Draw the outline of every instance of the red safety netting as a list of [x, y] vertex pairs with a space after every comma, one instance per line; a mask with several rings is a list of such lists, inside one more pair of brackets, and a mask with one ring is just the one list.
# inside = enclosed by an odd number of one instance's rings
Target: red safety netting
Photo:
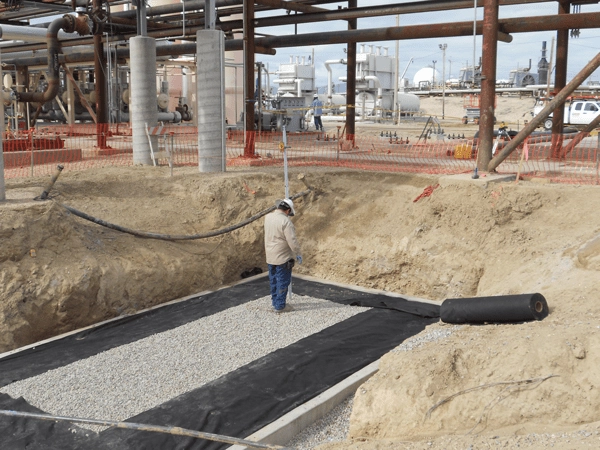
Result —
[[[454, 174], [472, 172], [476, 166], [478, 140], [453, 138], [441, 135], [432, 139], [414, 139], [396, 134], [341, 136], [339, 131], [330, 133], [304, 132], [286, 134], [285, 151], [290, 166], [320, 166], [343, 167], [361, 170], [439, 174]], [[100, 167], [133, 165], [133, 143], [131, 129], [128, 124], [91, 125], [50, 125], [17, 134], [8, 133], [3, 140], [5, 178], [52, 175], [58, 163], [70, 170], [82, 170]], [[498, 166], [497, 172], [524, 176], [545, 177], [557, 182], [584, 184], [599, 184], [599, 140], [597, 136], [584, 136], [573, 133], [556, 138], [544, 133], [530, 136]], [[282, 166], [284, 162], [284, 138], [281, 132], [248, 132], [229, 130], [226, 135], [226, 166]], [[170, 125], [152, 130], [152, 151], [157, 165], [178, 167], [198, 165], [199, 156], [206, 158], [198, 148], [197, 127], [182, 125]], [[499, 153], [509, 141], [496, 140], [494, 154]], [[221, 160], [222, 155], [212, 156]]]

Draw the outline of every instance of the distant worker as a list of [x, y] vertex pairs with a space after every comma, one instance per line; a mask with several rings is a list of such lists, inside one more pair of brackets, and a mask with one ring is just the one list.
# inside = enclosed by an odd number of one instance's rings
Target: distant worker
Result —
[[314, 94], [314, 99], [312, 105], [314, 112], [314, 120], [315, 126], [317, 131], [324, 131], [323, 125], [321, 120], [322, 112], [323, 102], [319, 100], [318, 95], [319, 94]]
[[302, 265], [302, 257], [300, 253], [300, 247], [296, 237], [295, 228], [289, 217], [295, 214], [293, 202], [290, 198], [276, 201], [277, 209], [266, 216], [264, 224], [264, 235], [266, 259], [268, 266], [271, 297], [273, 310], [277, 313], [287, 312], [293, 309], [286, 301], [289, 286], [291, 282], [292, 270], [296, 261]]

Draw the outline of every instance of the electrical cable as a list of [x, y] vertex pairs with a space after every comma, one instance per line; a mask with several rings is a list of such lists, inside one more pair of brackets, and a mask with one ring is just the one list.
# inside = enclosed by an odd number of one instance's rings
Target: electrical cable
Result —
[[[135, 230], [107, 222], [103, 220], [87, 214], [72, 207], [55, 201], [56, 204], [66, 209], [75, 215], [79, 217], [102, 226], [139, 237], [171, 241], [190, 240], [204, 239], [228, 233], [247, 225], [255, 221], [276, 209], [277, 207], [273, 206], [262, 211], [238, 223], [222, 229], [209, 232], [190, 235], [173, 235], [149, 232]], [[289, 197], [293, 200], [308, 195], [313, 189], [309, 189]]]

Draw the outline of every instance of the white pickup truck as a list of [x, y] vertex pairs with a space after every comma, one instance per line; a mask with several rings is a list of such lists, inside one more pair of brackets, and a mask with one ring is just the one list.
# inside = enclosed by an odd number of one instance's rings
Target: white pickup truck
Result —
[[[600, 99], [572, 99], [569, 103], [565, 103], [564, 116], [564, 124], [571, 125], [577, 127], [581, 127], [588, 124], [600, 114]], [[538, 100], [534, 108], [533, 115], [536, 116], [544, 107], [546, 105], [543, 100]], [[552, 113], [543, 123], [543, 127], [547, 130], [552, 129]]]

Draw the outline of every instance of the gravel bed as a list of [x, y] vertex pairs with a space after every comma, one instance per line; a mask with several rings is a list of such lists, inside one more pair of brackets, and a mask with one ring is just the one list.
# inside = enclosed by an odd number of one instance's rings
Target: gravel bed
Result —
[[[347, 438], [350, 418], [354, 396], [352, 395], [333, 409], [324, 417], [307, 428], [293, 438], [286, 446], [298, 450], [310, 450], [322, 444], [341, 441], [345, 441]], [[461, 327], [456, 325], [445, 328], [435, 328], [416, 336], [409, 338], [392, 350], [392, 352], [401, 352], [410, 351], [425, 344], [446, 338]]]
[[455, 326], [440, 328], [436, 328], [430, 329], [426, 332], [409, 338], [392, 350], [392, 352], [403, 352], [410, 351], [427, 343], [433, 342], [450, 336], [453, 332], [458, 330], [463, 327], [456, 325]]
[[121, 421], [161, 404], [177, 396], [197, 388], [257, 359], [364, 311], [369, 308], [349, 306], [311, 297], [294, 295], [292, 303], [295, 311], [279, 314], [272, 313], [270, 297], [264, 297], [161, 333], [107, 351], [31, 378], [5, 386], [0, 391], [14, 398], [23, 397], [31, 404], [50, 414], [77, 417]]
[[347, 438], [354, 395], [351, 395], [322, 418], [298, 434], [284, 446], [297, 450], [310, 450], [319, 445], [327, 443], [344, 441]]

